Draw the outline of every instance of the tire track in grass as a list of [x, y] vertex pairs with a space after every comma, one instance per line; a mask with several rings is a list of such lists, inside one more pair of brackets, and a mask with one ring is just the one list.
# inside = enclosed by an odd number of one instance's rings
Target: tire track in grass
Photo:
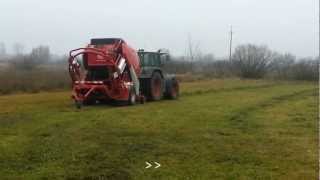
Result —
[[[181, 93], [181, 97], [188, 97], [192, 96], [203, 95], [213, 93], [224, 93], [236, 91], [254, 90], [263, 89], [274, 87], [282, 84], [271, 83], [273, 84], [269, 84], [254, 86], [244, 86], [229, 88], [224, 88], [216, 89], [212, 88], [205, 90], [199, 90], [191, 92], [187, 92]], [[15, 124], [23, 121], [27, 123], [28, 119], [33, 119], [28, 117], [29, 112], [10, 113], [6, 112], [0, 112], [0, 126], [5, 127], [13, 127]], [[37, 107], [33, 107], [36, 109], [30, 109], [33, 111], [33, 115], [35, 113], [40, 113], [44, 110], [42, 108], [40, 112], [37, 112]], [[109, 106], [105, 106], [106, 109], [118, 108], [115, 106], [116, 107]], [[18, 118], [17, 116], [21, 116], [21, 119], [20, 117]], [[13, 119], [15, 120], [13, 122], [12, 118]], [[53, 112], [51, 113], [55, 113], [57, 112]]]
[[317, 90], [313, 89], [306, 89], [308, 90], [304, 90], [292, 93], [279, 96], [272, 97], [272, 98], [261, 102], [253, 106], [249, 106], [241, 109], [237, 111], [230, 117], [228, 119], [231, 124], [233, 128], [235, 127], [243, 132], [247, 132], [250, 130], [255, 130], [261, 127], [257, 124], [253, 122], [248, 120], [248, 117], [253, 113], [259, 110], [270, 107], [274, 106], [285, 101], [287, 101], [304, 98], [304, 97], [313, 93]]
[[206, 94], [213, 93], [221, 93], [237, 91], [254, 90], [269, 88], [279, 85], [281, 85], [282, 84], [271, 83], [273, 84], [269, 84], [254, 86], [242, 86], [230, 88], [224, 88], [216, 89], [212, 88], [205, 90], [200, 90], [189, 92], [185, 92], [181, 93], [181, 96], [185, 97], [186, 96], [190, 96]]

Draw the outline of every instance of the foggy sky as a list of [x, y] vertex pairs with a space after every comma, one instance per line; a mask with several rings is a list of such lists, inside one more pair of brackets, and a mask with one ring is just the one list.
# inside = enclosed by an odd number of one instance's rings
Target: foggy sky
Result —
[[90, 38], [107, 37], [120, 37], [124, 39], [133, 47], [151, 50], [162, 48], [168, 48], [172, 54], [181, 55], [186, 53], [188, 38], [190, 36], [194, 44], [198, 44], [203, 53], [212, 53], [217, 57], [224, 57], [228, 55], [228, 49], [230, 25], [234, 27], [234, 46], [244, 43], [251, 43], [268, 45], [272, 49], [283, 53], [290, 52], [300, 57], [305, 56], [317, 56], [319, 47], [318, 0], [162, 0], [156, 1], [146, 0], [29, 0], [0, 0], [0, 42], [6, 43], [7, 51], [12, 51], [13, 44], [18, 42], [24, 45], [26, 52], [38, 45], [48, 45], [53, 53], [62, 54], [66, 53], [71, 49], [81, 47], [88, 43]]

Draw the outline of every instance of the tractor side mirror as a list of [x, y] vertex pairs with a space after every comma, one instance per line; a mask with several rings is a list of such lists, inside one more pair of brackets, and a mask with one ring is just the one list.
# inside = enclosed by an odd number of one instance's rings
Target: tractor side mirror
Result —
[[160, 65], [163, 66], [169, 61], [171, 60], [169, 59], [171, 59], [169, 54], [163, 54], [165, 55], [161, 55], [160, 58]]

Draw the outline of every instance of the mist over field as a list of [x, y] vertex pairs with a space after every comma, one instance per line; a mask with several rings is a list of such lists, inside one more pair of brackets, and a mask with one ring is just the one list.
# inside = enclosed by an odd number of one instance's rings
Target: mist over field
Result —
[[82, 1], [70, 0], [66, 1], [62, 0], [51, 1], [33, 0], [24, 1], [14, 0], [1, 0], [0, 5], [1, 19], [1, 28], [0, 41], [7, 45], [7, 52], [13, 52], [12, 46], [16, 43], [20, 43], [25, 46], [24, 53], [39, 45], [46, 45], [50, 46], [52, 53], [61, 55], [66, 53], [71, 49], [83, 46], [88, 43], [90, 38], [105, 37], [118, 37], [123, 38], [136, 49], [141, 48], [152, 50], [156, 50], [160, 48], [167, 48], [175, 55], [185, 55], [188, 48], [187, 44], [189, 35], [199, 47], [203, 53], [210, 53], [220, 58], [228, 56], [230, 27], [232, 24], [234, 31], [234, 47], [241, 44], [262, 44], [282, 53], [292, 53], [299, 57], [318, 57], [319, 42], [318, 9], [318, 1], [312, 0], [270, 0], [266, 1], [246, 0], [227, 0], [223, 1], [213, 0], [205, 0], [195, 1], [191, 0], [181, 1], [164, 0], [157, 2], [146, 0], [100, 1], [102, 0]]

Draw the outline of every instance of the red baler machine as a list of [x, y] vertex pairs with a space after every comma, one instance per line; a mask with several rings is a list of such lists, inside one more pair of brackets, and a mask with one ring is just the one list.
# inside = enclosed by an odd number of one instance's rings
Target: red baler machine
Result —
[[138, 55], [137, 52], [121, 39], [113, 38], [109, 38], [107, 39], [92, 39], [90, 44], [85, 48], [81, 48], [70, 51], [69, 66], [69, 71], [72, 81], [72, 86], [73, 90], [72, 97], [75, 101], [76, 105], [80, 108], [83, 103], [92, 103], [92, 101], [104, 101], [113, 100], [127, 102], [130, 104], [135, 103], [136, 99], [143, 101], [144, 97], [140, 96], [139, 87], [139, 82], [138, 78], [141, 72]]

